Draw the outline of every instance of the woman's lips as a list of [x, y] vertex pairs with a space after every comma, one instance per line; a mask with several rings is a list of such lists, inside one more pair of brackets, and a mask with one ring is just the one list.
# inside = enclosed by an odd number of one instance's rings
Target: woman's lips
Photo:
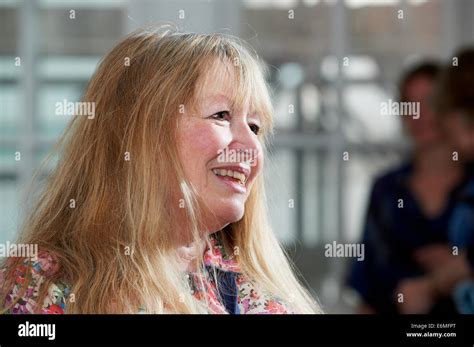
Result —
[[238, 182], [235, 178], [232, 178], [228, 176], [218, 176], [214, 174], [213, 175], [220, 183], [225, 185], [228, 188], [232, 190], [237, 193], [246, 193], [246, 187]]

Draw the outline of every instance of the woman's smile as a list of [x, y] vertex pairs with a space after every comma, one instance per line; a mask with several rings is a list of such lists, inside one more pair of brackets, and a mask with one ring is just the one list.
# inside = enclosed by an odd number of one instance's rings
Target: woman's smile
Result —
[[238, 193], [246, 194], [247, 190], [246, 184], [250, 175], [250, 169], [242, 165], [232, 166], [220, 166], [222, 167], [212, 169], [213, 174], [220, 183], [225, 184], [226, 187]]

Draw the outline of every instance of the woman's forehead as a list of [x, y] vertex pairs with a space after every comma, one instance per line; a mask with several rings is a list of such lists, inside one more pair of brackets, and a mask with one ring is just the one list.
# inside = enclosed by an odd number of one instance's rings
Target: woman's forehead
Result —
[[209, 106], [211, 104], [224, 104], [228, 107], [235, 106], [236, 96], [238, 94], [239, 82], [237, 79], [235, 70], [231, 67], [225, 65], [225, 63], [221, 62], [204, 71], [197, 83], [194, 101], [199, 107]]
[[199, 93], [201, 97], [210, 97], [218, 95], [223, 95], [229, 98], [232, 97], [232, 91], [238, 87], [238, 83], [236, 73], [230, 64], [230, 63], [218, 62], [211, 65], [207, 70], [203, 71], [201, 78], [198, 82], [201, 93]]
[[208, 93], [204, 94], [202, 97], [201, 104], [206, 105], [212, 104], [229, 105], [229, 107], [232, 102], [231, 95], [224, 93], [216, 91], [216, 94]]

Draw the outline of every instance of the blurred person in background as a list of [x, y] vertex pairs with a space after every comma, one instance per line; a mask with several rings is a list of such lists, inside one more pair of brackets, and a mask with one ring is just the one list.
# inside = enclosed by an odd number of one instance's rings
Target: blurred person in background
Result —
[[[474, 48], [467, 48], [456, 53], [442, 75], [436, 100], [439, 118], [452, 147], [452, 152], [459, 156], [459, 160], [464, 166], [464, 173], [467, 178], [463, 187], [458, 194], [455, 208], [450, 222], [448, 231], [451, 244], [460, 250], [458, 257], [444, 256], [445, 260], [442, 264], [433, 256], [425, 255], [423, 260], [429, 268], [433, 269], [434, 278], [437, 291], [446, 294], [453, 293], [457, 307], [459, 312], [474, 314], [474, 283], [473, 279], [474, 259], [474, 126]], [[442, 253], [447, 254], [447, 249]]]
[[440, 71], [439, 65], [431, 62], [425, 62], [404, 73], [399, 85], [399, 102], [419, 103], [419, 117], [401, 116], [404, 128], [413, 143], [413, 150], [407, 162], [376, 179], [371, 192], [365, 226], [361, 243], [365, 243], [365, 261], [355, 261], [350, 271], [348, 281], [350, 286], [360, 294], [361, 302], [357, 309], [357, 313], [422, 313], [457, 312], [455, 305], [450, 296], [438, 291], [431, 271], [434, 264], [438, 266], [451, 260], [448, 255], [449, 243], [447, 229], [452, 216], [458, 190], [463, 186], [465, 179], [462, 166], [459, 162], [452, 159], [452, 151], [432, 106], [433, 95]]

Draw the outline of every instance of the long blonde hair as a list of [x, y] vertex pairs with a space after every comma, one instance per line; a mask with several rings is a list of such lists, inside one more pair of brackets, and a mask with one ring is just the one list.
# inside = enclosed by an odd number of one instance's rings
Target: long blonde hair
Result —
[[[178, 204], [172, 188], [179, 187], [193, 238], [200, 238], [199, 199], [185, 179], [178, 157], [176, 142], [177, 114], [181, 105], [192, 105], [198, 89], [197, 82], [211, 67], [216, 59], [233, 62], [238, 78], [234, 101], [250, 100], [263, 117], [267, 134], [271, 133], [271, 105], [263, 73], [263, 65], [256, 55], [239, 40], [220, 34], [180, 33], [168, 26], [137, 30], [126, 37], [102, 60], [87, 88], [82, 102], [95, 102], [95, 119], [74, 116], [56, 147], [60, 158], [35, 207], [25, 222], [18, 242], [32, 244], [55, 255], [61, 270], [46, 279], [44, 287], [59, 280], [70, 283], [75, 302], [67, 302], [67, 313], [135, 313], [140, 306], [148, 312], [195, 313], [206, 312], [206, 307], [192, 296], [186, 280], [177, 275], [174, 245], [174, 209]], [[225, 247], [232, 251], [238, 249], [235, 255], [244, 274], [260, 287], [286, 301], [299, 313], [319, 312], [319, 306], [297, 279], [284, 251], [271, 230], [267, 216], [263, 177], [259, 175], [246, 202], [244, 218], [220, 231]], [[46, 288], [39, 295], [44, 299]], [[76, 208], [69, 207], [73, 200]]]

